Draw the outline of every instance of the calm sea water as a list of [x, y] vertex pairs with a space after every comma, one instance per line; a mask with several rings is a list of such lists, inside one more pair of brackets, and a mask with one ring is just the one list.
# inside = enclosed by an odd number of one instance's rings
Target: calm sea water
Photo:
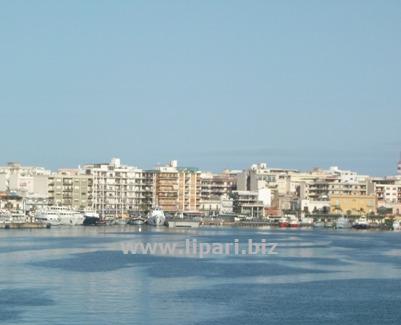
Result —
[[[316, 230], [287, 230], [214, 228], [190, 230], [148, 229], [128, 226], [124, 227], [82, 227], [35, 230], [5, 230], [0, 232], [0, 322], [10, 324], [261, 324], [401, 324], [401, 233]], [[236, 238], [245, 244], [249, 238], [259, 242], [262, 238], [278, 244], [276, 256], [222, 256], [206, 258], [144, 255], [123, 255], [120, 243], [133, 241], [152, 242], [176, 242], [184, 244], [188, 237], [204, 242], [233, 242]]]

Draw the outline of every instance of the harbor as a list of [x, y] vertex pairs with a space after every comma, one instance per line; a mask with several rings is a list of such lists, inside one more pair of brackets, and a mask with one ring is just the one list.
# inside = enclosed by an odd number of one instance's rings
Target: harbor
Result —
[[[316, 168], [308, 171], [271, 167], [266, 163], [255, 163], [243, 169], [227, 169], [220, 173], [203, 171], [198, 168], [181, 166], [176, 159], [148, 170], [125, 164], [118, 158], [112, 158], [110, 162], [81, 164], [78, 168], [61, 169], [54, 171], [39, 166], [25, 166], [14, 161], [0, 167], [0, 222], [8, 223], [8, 228], [26, 227], [39, 228], [47, 226], [82, 226], [137, 225], [163, 226], [183, 228], [230, 226], [235, 227], [312, 228], [396, 230], [400, 229], [401, 207], [401, 159], [397, 166], [396, 175], [380, 177], [359, 174], [355, 171], [342, 169], [336, 166], [325, 169]], [[25, 225], [13, 225], [21, 222]]]

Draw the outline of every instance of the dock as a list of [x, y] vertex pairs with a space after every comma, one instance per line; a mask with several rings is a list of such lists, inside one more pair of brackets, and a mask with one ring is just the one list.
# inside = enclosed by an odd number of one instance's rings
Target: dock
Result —
[[167, 221], [167, 224], [169, 228], [198, 228], [200, 224], [200, 221], [188, 220], [173, 220], [175, 219]]
[[36, 223], [26, 222], [28, 223], [4, 223], [0, 224], [0, 229], [43, 229], [47, 228], [47, 229], [51, 227], [50, 224]]

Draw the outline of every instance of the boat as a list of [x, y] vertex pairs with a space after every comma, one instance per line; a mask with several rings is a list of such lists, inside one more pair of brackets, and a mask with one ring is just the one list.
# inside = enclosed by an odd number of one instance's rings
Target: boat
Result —
[[397, 219], [393, 221], [392, 227], [394, 231], [398, 231], [401, 230], [401, 220]]
[[305, 227], [309, 227], [313, 226], [313, 218], [309, 217], [305, 217], [301, 218], [301, 223], [300, 221], [301, 226]]
[[355, 221], [352, 226], [352, 228], [357, 229], [367, 229], [369, 228], [369, 224], [367, 218], [365, 217], [361, 217]]
[[129, 222], [125, 219], [121, 218], [117, 218], [113, 220], [112, 224], [115, 225], [125, 225]]
[[138, 217], [139, 218], [134, 218], [130, 219], [127, 223], [129, 225], [143, 225], [145, 223], [145, 219]]
[[315, 221], [314, 220], [313, 227], [316, 228], [324, 228], [325, 224], [323, 221], [319, 220]]
[[299, 221], [297, 217], [293, 215], [291, 215], [288, 217], [289, 221], [289, 227], [294, 228], [296, 228], [300, 226], [300, 225]]
[[100, 218], [99, 214], [94, 211], [84, 211], [84, 220], [83, 225], [87, 226], [92, 225], [96, 225], [100, 223]]
[[166, 218], [163, 211], [159, 208], [154, 208], [149, 214], [147, 220], [147, 224], [149, 225], [156, 226], [160, 226], [165, 224]]
[[289, 226], [289, 222], [287, 217], [284, 216], [280, 218], [279, 221], [279, 227], [284, 228], [288, 227]]
[[77, 211], [68, 208], [66, 207], [50, 206], [40, 210], [36, 213], [35, 217], [38, 222], [53, 225], [51, 226], [58, 225], [82, 225], [85, 219], [83, 214]]
[[336, 220], [335, 227], [337, 229], [349, 229], [353, 226], [352, 225], [348, 218], [342, 216]]

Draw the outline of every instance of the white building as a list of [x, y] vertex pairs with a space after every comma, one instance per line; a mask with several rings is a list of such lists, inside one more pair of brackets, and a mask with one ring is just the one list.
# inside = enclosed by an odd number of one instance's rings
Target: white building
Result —
[[144, 176], [150, 174], [140, 169], [132, 166], [122, 165], [119, 158], [113, 158], [110, 163], [88, 164], [81, 167], [84, 173], [93, 177], [92, 196], [93, 208], [104, 217], [119, 217], [117, 218], [128, 217], [128, 213], [136, 213], [147, 210], [153, 198], [152, 180]]
[[10, 193], [14, 193], [22, 197], [26, 210], [41, 207], [48, 204], [48, 178], [51, 172], [41, 167], [27, 166], [22, 166], [21, 164], [13, 162], [14, 163], [9, 163], [5, 166], [0, 166], [0, 191]]

